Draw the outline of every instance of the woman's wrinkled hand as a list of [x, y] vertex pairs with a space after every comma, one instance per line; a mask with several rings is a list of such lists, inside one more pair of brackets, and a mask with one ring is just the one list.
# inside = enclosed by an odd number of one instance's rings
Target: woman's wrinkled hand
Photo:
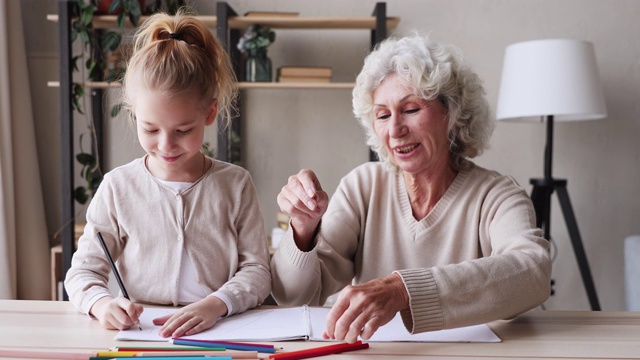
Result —
[[360, 337], [365, 340], [369, 339], [379, 327], [383, 326], [394, 318], [397, 312], [409, 308], [409, 297], [400, 275], [394, 273], [383, 278], [374, 279], [363, 284], [348, 286], [344, 288], [327, 316], [326, 323], [326, 330], [323, 336], [327, 339], [343, 340], [353, 344]]
[[294, 233], [294, 238], [299, 249], [303, 251], [308, 251], [312, 248], [313, 237], [322, 217], [327, 210], [329, 199], [327, 193], [323, 191], [319, 181], [315, 173], [308, 169], [302, 169], [297, 174], [290, 176], [287, 183], [281, 190], [277, 197], [277, 202], [281, 211], [290, 216], [291, 220], [291, 226]]

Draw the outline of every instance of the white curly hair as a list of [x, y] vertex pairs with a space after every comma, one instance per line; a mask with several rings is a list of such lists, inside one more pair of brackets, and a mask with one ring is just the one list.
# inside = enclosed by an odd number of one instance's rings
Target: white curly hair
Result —
[[391, 162], [387, 151], [375, 132], [373, 124], [374, 119], [372, 93], [386, 77], [395, 74], [405, 81], [408, 86], [415, 90], [415, 94], [426, 100], [439, 100], [445, 107], [448, 119], [449, 146], [451, 165], [458, 170], [465, 166], [465, 159], [478, 156], [487, 148], [494, 128], [494, 124], [481, 79], [464, 62], [460, 51], [454, 46], [440, 44], [423, 35], [414, 33], [410, 36], [399, 38], [391, 37], [380, 43], [365, 59], [363, 68], [357, 77], [352, 102], [354, 114], [365, 130], [368, 145], [376, 152], [380, 160], [392, 170], [399, 171], [396, 165]]

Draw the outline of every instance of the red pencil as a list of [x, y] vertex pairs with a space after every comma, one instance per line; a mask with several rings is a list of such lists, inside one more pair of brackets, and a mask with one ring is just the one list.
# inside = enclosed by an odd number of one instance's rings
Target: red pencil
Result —
[[340, 353], [345, 352], [369, 348], [369, 344], [358, 341], [352, 344], [343, 343], [296, 351], [286, 352], [272, 355], [268, 355], [270, 360], [294, 360], [310, 358], [320, 356]]

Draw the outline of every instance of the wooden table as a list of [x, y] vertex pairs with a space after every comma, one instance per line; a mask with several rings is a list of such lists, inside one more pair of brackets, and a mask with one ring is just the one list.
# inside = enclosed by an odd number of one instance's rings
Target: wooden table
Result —
[[[640, 313], [628, 312], [548, 311], [535, 310], [520, 316], [513, 320], [493, 322], [489, 325], [503, 341], [499, 343], [371, 343], [369, 349], [330, 357], [337, 359], [445, 359], [450, 360], [475, 358], [498, 359], [625, 359], [640, 358]], [[97, 321], [78, 313], [69, 302], [0, 300], [0, 349], [25, 349], [58, 351], [73, 350], [103, 350], [113, 346], [136, 345], [148, 345], [150, 343], [114, 341], [115, 331], [104, 330]], [[327, 344], [314, 342], [294, 341], [276, 344], [287, 350], [296, 350]]]

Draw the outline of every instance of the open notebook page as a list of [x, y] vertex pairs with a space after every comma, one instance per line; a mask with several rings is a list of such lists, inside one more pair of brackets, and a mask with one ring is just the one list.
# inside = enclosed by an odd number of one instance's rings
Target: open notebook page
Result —
[[[323, 341], [322, 335], [325, 330], [326, 316], [331, 309], [323, 307], [310, 307], [259, 309], [249, 310], [244, 313], [221, 319], [214, 327], [198, 334], [185, 337], [186, 338], [205, 340], [254, 341], [280, 341], [306, 339], [317, 341]], [[399, 314], [390, 322], [379, 329], [368, 342], [398, 342], [402, 341], [413, 342], [500, 342], [500, 340], [486, 324], [460, 328], [429, 332], [412, 335], [405, 328]], [[135, 328], [119, 332], [115, 340], [160, 341], [168, 341], [168, 339], [160, 337], [158, 333], [161, 327], [153, 325], [152, 320], [171, 312], [175, 313], [176, 309], [146, 308], [140, 319], [142, 331]]]

